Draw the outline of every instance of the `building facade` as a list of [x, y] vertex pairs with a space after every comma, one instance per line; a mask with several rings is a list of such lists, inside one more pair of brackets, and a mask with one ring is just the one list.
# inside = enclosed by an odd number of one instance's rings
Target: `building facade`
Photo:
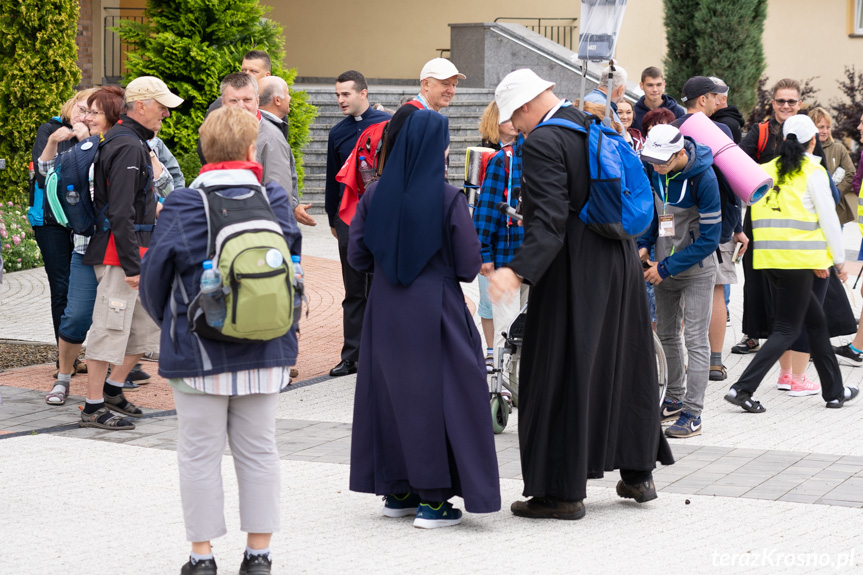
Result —
[[[438, 0], [434, 4], [373, 0], [356, 5], [337, 0], [288, 0], [274, 3], [270, 17], [284, 25], [287, 67], [297, 68], [300, 80], [329, 82], [346, 69], [360, 69], [368, 78], [395, 83], [415, 83], [423, 62], [447, 52], [450, 45], [450, 23], [489, 22], [498, 19], [533, 25], [540, 18], [547, 27], [562, 26], [578, 18], [580, 4], [571, 0], [543, 0], [528, 5], [519, 0], [468, 3], [455, 0]], [[767, 66], [766, 73], [771, 82], [787, 76], [801, 80], [817, 76], [812, 84], [820, 90], [819, 99], [823, 102], [840, 95], [835, 82], [842, 78], [844, 66], [863, 61], [863, 0], [827, 0], [814, 8], [811, 0], [770, 0], [763, 39]], [[109, 28], [121, 17], [142, 18], [145, 0], [80, 0], [79, 53], [83, 85], [99, 85], [122, 74], [123, 48]], [[662, 0], [642, 0], [628, 3], [617, 49], [617, 60], [635, 81], [643, 68], [661, 64], [666, 50]]]

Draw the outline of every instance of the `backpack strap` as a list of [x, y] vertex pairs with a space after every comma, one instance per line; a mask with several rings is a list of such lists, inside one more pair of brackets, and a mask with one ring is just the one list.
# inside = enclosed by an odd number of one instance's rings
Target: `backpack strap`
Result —
[[560, 118], [552, 118], [537, 125], [534, 129], [546, 126], [556, 126], [568, 128], [584, 134], [588, 134], [585, 127], [572, 121]]
[[[572, 121], [560, 118], [552, 118], [537, 125], [533, 130], [545, 126], [557, 126], [570, 129], [589, 137], [589, 133], [588, 128]], [[585, 160], [589, 172], [590, 168], [590, 147], [589, 142], [586, 142], [585, 149], [586, 156]], [[570, 201], [569, 211], [575, 213], [579, 212], [581, 208], [577, 209], [575, 208]], [[586, 116], [589, 118], [596, 116]]]
[[377, 177], [380, 178], [387, 156], [387, 146], [385, 145], [387, 140], [390, 124], [390, 120], [387, 120], [383, 129], [377, 145], [374, 157], [375, 162], [374, 166]]
[[767, 142], [769, 138], [769, 120], [759, 123], [758, 128], [758, 141], [756, 155], [756, 161], [760, 160], [761, 155], [766, 148]]
[[270, 202], [266, 188], [262, 185], [255, 186], [231, 184], [222, 184], [224, 185], [204, 186], [196, 189], [202, 200], [207, 221], [207, 249], [206, 258], [211, 259], [216, 256], [215, 242], [216, 238], [213, 236], [212, 223], [208, 196], [223, 190], [231, 189], [244, 188], [253, 192], [259, 192], [264, 198], [269, 206]]

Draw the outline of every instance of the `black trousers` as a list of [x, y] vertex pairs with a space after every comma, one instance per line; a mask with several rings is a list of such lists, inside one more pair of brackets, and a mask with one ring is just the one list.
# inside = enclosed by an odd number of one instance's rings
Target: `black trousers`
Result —
[[71, 230], [57, 224], [46, 224], [33, 228], [35, 238], [42, 254], [49, 283], [52, 318], [55, 340], [58, 338], [60, 322], [67, 304], [67, 295], [69, 282], [71, 258], [73, 247]]
[[808, 333], [810, 348], [822, 388], [822, 395], [825, 401], [844, 398], [844, 390], [839, 367], [830, 342], [824, 311], [812, 288], [815, 276], [812, 270], [786, 270], [770, 269], [763, 270], [771, 286], [774, 297], [774, 318], [773, 331], [733, 387], [739, 391], [754, 393], [767, 373], [797, 338], [803, 325]]
[[342, 305], [343, 311], [343, 347], [341, 353], [341, 359], [345, 361], [358, 362], [362, 325], [367, 299], [370, 275], [356, 270], [348, 263], [347, 255], [350, 227], [337, 217], [335, 221], [335, 227], [338, 239], [338, 244], [345, 295]]

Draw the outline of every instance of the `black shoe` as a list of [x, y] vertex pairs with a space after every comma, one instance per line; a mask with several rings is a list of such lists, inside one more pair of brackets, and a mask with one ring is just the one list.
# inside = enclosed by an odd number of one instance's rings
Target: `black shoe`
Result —
[[731, 352], [737, 354], [747, 354], [756, 352], [760, 350], [759, 340], [751, 338], [747, 335], [744, 335], [743, 339], [736, 345], [731, 348]]
[[546, 518], [565, 520], [577, 520], [583, 518], [586, 512], [583, 501], [566, 501], [543, 497], [533, 497], [526, 501], [516, 501], [511, 506], [511, 512], [516, 516], [535, 519]]
[[617, 483], [616, 490], [618, 495], [622, 498], [634, 499], [638, 503], [644, 503], [656, 499], [657, 495], [653, 479], [649, 480], [635, 484], [629, 484], [621, 480]]
[[857, 367], [863, 365], [863, 354], [855, 352], [851, 349], [850, 344], [838, 347], [834, 346], [833, 349], [834, 353], [837, 357], [837, 361], [841, 364]]
[[138, 385], [148, 384], [151, 380], [151, 376], [145, 372], [140, 368], [142, 367], [141, 363], [137, 363], [127, 376], [126, 382]]
[[329, 373], [331, 377], [338, 377], [345, 376], [351, 374], [357, 373], [357, 362], [352, 361], [342, 360], [338, 365], [331, 369]]
[[272, 563], [268, 556], [260, 555], [254, 555], [250, 557], [245, 554], [240, 568], [239, 575], [267, 575], [271, 573], [271, 569]]
[[207, 559], [198, 561], [192, 566], [191, 560], [184, 565], [181, 570], [181, 575], [217, 575], [217, 567], [214, 559]]

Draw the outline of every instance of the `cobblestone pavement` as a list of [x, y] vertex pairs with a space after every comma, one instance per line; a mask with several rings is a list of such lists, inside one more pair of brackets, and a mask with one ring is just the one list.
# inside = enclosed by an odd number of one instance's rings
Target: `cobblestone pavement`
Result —
[[[507, 508], [521, 494], [517, 409], [505, 431], [496, 437], [504, 509], [499, 514], [467, 515], [462, 527], [426, 532], [411, 528], [409, 521], [382, 518], [379, 498], [348, 491], [350, 435], [355, 377], [313, 378], [290, 387], [280, 398], [277, 424], [282, 476], [282, 531], [273, 538], [276, 573], [401, 573], [462, 572], [599, 573], [666, 572], [679, 565], [707, 573], [750, 572], [814, 573], [859, 572], [863, 569], [863, 436], [863, 402], [853, 402], [839, 410], [826, 410], [819, 396], [793, 399], [774, 389], [775, 371], [767, 376], [758, 395], [769, 410], [760, 416], [745, 413], [721, 400], [725, 391], [751, 360], [751, 356], [727, 355], [728, 381], [709, 384], [704, 413], [704, 435], [671, 443], [678, 463], [655, 471], [659, 500], [642, 506], [615, 496], [616, 474], [589, 482], [586, 519], [576, 522], [540, 522], [515, 518]], [[169, 408], [150, 409], [133, 432], [113, 432], [75, 427], [81, 395], [73, 395], [65, 407], [45, 406], [43, 391], [8, 385], [8, 371], [0, 377], [0, 573], [90, 573], [102, 567], [121, 574], [176, 573], [187, 555], [175, 463], [176, 417]], [[236, 571], [245, 541], [239, 530], [236, 479], [228, 456], [223, 462], [229, 534], [216, 542], [215, 553], [223, 573]], [[34, 318], [21, 318], [28, 308], [6, 305], [0, 300], [0, 338], [37, 340]], [[306, 235], [305, 255], [336, 263], [335, 243], [322, 225]], [[842, 367], [846, 385], [861, 385], [863, 368]], [[741, 295], [737, 285], [732, 294], [732, 323], [739, 327]], [[740, 338], [739, 328], [727, 330], [726, 350]], [[302, 336], [312, 343], [321, 327], [307, 329]], [[31, 295], [40, 293], [39, 281], [28, 281]], [[475, 285], [464, 288], [469, 297], [476, 297]], [[859, 313], [860, 296], [853, 299]]]

